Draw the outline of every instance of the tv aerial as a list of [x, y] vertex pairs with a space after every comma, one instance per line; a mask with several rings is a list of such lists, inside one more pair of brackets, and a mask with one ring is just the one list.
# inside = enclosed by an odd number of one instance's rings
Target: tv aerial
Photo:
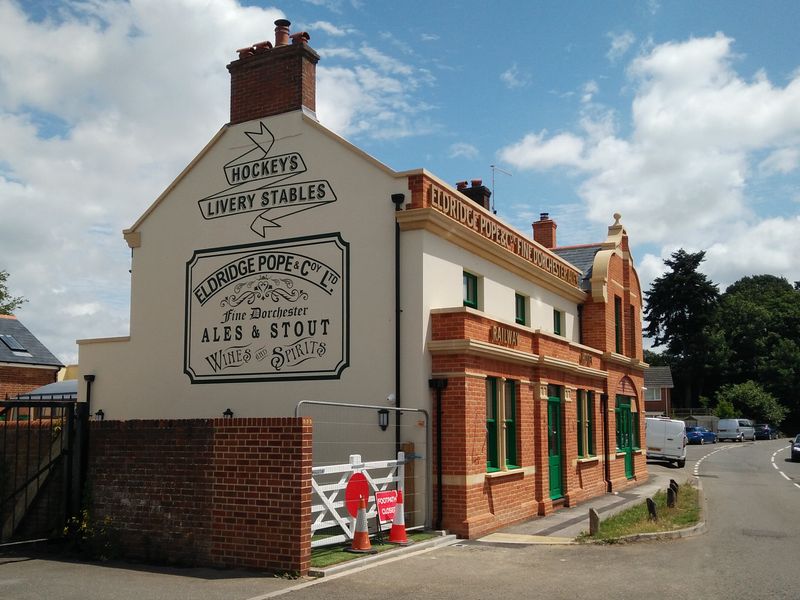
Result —
[[496, 214], [495, 203], [495, 172], [497, 171], [501, 173], [510, 177], [513, 175], [509, 172], [493, 164], [490, 167], [492, 171], [492, 204], [491, 208], [493, 214]]

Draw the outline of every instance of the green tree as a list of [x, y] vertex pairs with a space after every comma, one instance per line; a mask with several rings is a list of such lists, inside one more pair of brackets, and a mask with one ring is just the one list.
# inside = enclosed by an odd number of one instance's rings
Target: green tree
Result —
[[715, 357], [721, 384], [735, 384], [751, 380], [757, 382], [781, 404], [790, 411], [788, 423], [792, 425], [800, 425], [800, 402], [796, 392], [800, 385], [800, 289], [783, 278], [770, 275], [756, 275], [742, 278], [729, 287], [720, 298], [715, 329], [718, 333], [717, 347], [726, 349], [727, 355]]
[[780, 424], [788, 412], [786, 408], [780, 404], [774, 396], [765, 390], [756, 382], [750, 380], [740, 384], [730, 384], [722, 386], [716, 394], [717, 410], [728, 404], [733, 406], [738, 414], [733, 416], [743, 416], [759, 422], [764, 422], [774, 424]]
[[655, 347], [666, 346], [664, 354], [672, 369], [673, 378], [676, 382], [675, 397], [677, 403], [690, 406], [696, 405], [699, 397], [703, 392], [706, 376], [713, 366], [708, 363], [714, 351], [710, 341], [719, 294], [717, 286], [698, 270], [705, 257], [705, 252], [689, 253], [681, 248], [663, 262], [670, 269], [653, 281], [649, 291], [645, 292], [646, 308], [643, 315], [647, 324], [644, 333], [652, 339]]
[[9, 276], [8, 272], [4, 270], [0, 270], [0, 314], [10, 315], [25, 302], [28, 301], [24, 298], [11, 296], [6, 283]]
[[726, 418], [735, 418], [737, 414], [736, 410], [733, 404], [728, 400], [723, 398], [718, 400], [716, 405], [712, 412], [716, 416], [721, 419]]
[[670, 366], [670, 362], [668, 357], [663, 354], [647, 349], [643, 349], [643, 360], [651, 366]]

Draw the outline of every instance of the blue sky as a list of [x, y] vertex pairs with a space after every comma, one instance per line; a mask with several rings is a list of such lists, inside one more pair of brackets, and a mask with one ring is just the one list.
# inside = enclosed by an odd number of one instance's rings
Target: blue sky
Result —
[[559, 245], [601, 241], [615, 211], [622, 213], [644, 287], [662, 271], [662, 260], [678, 247], [708, 251], [703, 270], [722, 287], [745, 275], [771, 273], [799, 280], [800, 230], [800, 3], [795, 1], [643, 2], [371, 2], [364, 0], [298, 0], [281, 4], [227, 0], [58, 1], [24, 2], [0, 0], [0, 267], [9, 271], [11, 290], [30, 299], [17, 316], [65, 362], [77, 360], [75, 339], [128, 333], [129, 251], [121, 235], [228, 119], [229, 81], [225, 65], [236, 57], [235, 49], [272, 37], [275, 18], [290, 18], [293, 31], [307, 30], [319, 55], [317, 105], [320, 121], [396, 170], [424, 167], [449, 182], [479, 178], [491, 186], [493, 164], [510, 174], [496, 173], [494, 199], [499, 216], [526, 234], [541, 211], [557, 220]]

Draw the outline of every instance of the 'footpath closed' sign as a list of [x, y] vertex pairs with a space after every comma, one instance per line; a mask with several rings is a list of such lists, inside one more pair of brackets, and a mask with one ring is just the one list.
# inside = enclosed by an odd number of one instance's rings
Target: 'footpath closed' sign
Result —
[[397, 500], [397, 492], [393, 490], [391, 491], [381, 491], [375, 493], [375, 497], [379, 520], [382, 522], [388, 522], [393, 521], [394, 517]]

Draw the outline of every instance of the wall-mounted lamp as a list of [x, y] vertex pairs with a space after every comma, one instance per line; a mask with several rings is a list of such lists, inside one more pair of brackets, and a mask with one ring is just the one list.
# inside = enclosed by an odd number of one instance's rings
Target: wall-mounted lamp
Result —
[[102, 421], [104, 420], [104, 411], [101, 409], [95, 413], [95, 418], [96, 416], [97, 420]]
[[222, 413], [224, 418], [228, 419], [232, 419], [234, 414], [232, 410], [229, 408], [228, 408]]
[[382, 431], [386, 431], [388, 427], [389, 423], [389, 409], [378, 409], [378, 424]]

